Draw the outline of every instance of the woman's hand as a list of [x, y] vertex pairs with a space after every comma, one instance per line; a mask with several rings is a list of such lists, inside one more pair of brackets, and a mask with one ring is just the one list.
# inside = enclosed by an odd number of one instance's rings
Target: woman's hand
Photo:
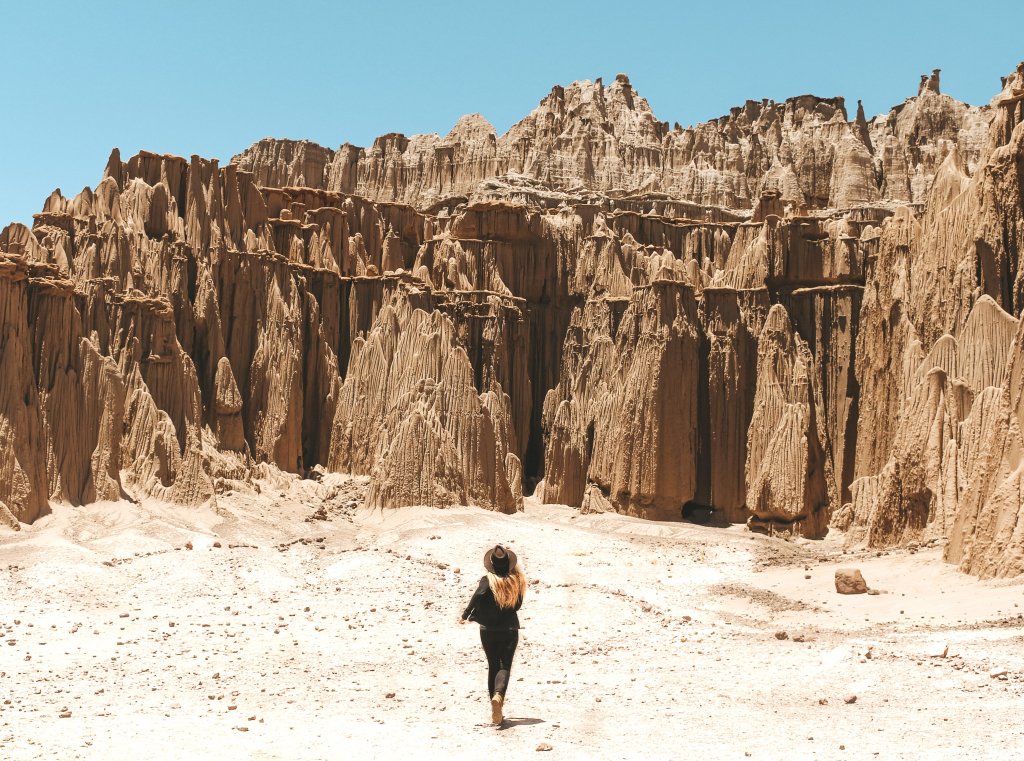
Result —
[[466, 623], [466, 619], [465, 619], [460, 616], [460, 617], [457, 618], [457, 623], [461, 625]]

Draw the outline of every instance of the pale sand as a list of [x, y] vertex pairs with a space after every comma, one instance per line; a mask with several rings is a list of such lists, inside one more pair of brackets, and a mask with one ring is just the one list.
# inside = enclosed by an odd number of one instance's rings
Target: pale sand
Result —
[[[587, 516], [527, 500], [526, 513], [510, 517], [475, 509], [407, 509], [304, 523], [327, 488], [310, 481], [281, 481], [280, 487], [220, 497], [218, 511], [121, 504], [63, 507], [24, 531], [0, 536], [0, 758], [26, 758], [524, 758], [545, 742], [554, 749], [540, 758], [755, 758], [766, 759], [1021, 758], [1024, 750], [1024, 584], [975, 580], [940, 562], [940, 551], [840, 554], [840, 538], [792, 543], [731, 529], [645, 522], [616, 515]], [[531, 580], [506, 712], [512, 720], [500, 731], [489, 725], [485, 663], [475, 626], [455, 624], [480, 574], [483, 549], [499, 540], [516, 548]], [[834, 592], [834, 569], [856, 566], [881, 594], [844, 597]], [[321, 543], [280, 544], [320, 536]]]

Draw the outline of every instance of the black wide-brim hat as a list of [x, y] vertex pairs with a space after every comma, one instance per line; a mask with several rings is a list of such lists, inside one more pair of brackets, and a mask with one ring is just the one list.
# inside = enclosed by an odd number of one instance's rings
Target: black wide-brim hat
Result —
[[484, 565], [487, 571], [499, 576], [506, 576], [516, 567], [517, 561], [517, 556], [513, 551], [499, 544], [488, 550], [484, 556]]

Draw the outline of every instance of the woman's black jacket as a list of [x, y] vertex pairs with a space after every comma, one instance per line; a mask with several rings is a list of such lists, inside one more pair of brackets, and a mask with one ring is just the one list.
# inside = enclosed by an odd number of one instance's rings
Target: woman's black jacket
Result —
[[513, 608], [501, 608], [497, 605], [490, 587], [487, 575], [481, 578], [476, 590], [462, 615], [463, 619], [476, 622], [483, 628], [489, 630], [515, 630], [520, 628], [517, 612], [522, 604], [522, 596], [518, 598]]

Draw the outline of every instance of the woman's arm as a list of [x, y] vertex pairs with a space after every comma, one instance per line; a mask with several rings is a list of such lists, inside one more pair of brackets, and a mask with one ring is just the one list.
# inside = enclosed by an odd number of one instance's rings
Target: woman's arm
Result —
[[487, 590], [488, 586], [487, 576], [481, 578], [477, 588], [462, 615], [462, 620], [470, 620], [470, 616], [475, 612], [479, 600]]

